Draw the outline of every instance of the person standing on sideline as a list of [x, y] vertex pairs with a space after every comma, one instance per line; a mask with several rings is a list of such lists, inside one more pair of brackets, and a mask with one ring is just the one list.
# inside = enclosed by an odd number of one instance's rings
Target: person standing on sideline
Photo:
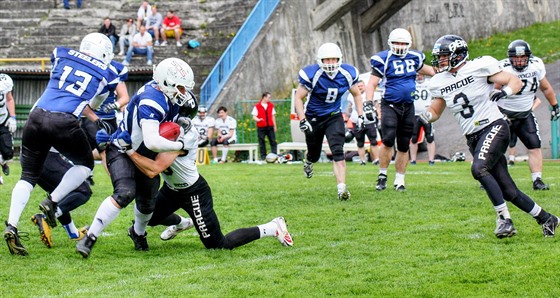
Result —
[[[414, 125], [414, 92], [416, 88], [416, 73], [420, 73], [433, 76], [432, 68], [424, 64], [425, 55], [419, 51], [411, 50], [412, 38], [408, 31], [398, 27], [390, 33], [388, 40], [390, 49], [379, 52], [371, 57], [372, 72], [366, 90], [366, 105], [373, 107], [374, 92], [382, 78], [385, 82], [385, 86], [381, 101], [379, 104], [380, 108], [382, 139], [379, 156], [380, 160], [376, 191], [382, 191], [386, 189], [388, 167], [392, 158], [393, 148], [396, 139], [396, 152], [395, 163], [396, 174], [394, 185], [395, 191], [405, 191], [405, 175], [409, 157], [409, 147]], [[364, 115], [369, 118], [371, 108], [367, 108], [368, 112]]]
[[[532, 178], [533, 186], [533, 190], [548, 190], [549, 186], [542, 181], [542, 158], [541, 141], [538, 123], [536, 118], [533, 113], [533, 109], [536, 93], [540, 89], [552, 107], [551, 116], [551, 120], [558, 120], [560, 116], [560, 110], [555, 93], [550, 83], [546, 77], [546, 72], [544, 64], [540, 58], [533, 56], [529, 44], [522, 40], [514, 40], [509, 44], [507, 53], [509, 58], [499, 61], [504, 70], [515, 75], [523, 81], [523, 86], [520, 91], [507, 97], [497, 102], [501, 112], [507, 116], [510, 121], [510, 127], [511, 133], [516, 135], [528, 150], [528, 162]], [[495, 88], [502, 88], [497, 83]]]
[[[353, 66], [342, 62], [342, 51], [335, 43], [324, 43], [319, 48], [317, 54], [317, 63], [306, 66], [299, 70], [299, 83], [295, 96], [295, 107], [300, 123], [300, 130], [304, 132], [307, 146], [306, 159], [304, 163], [303, 170], [307, 178], [313, 178], [313, 164], [319, 160], [324, 137], [326, 136], [333, 158], [333, 171], [337, 181], [338, 200], [347, 200], [351, 197], [346, 185], [346, 165], [343, 146], [345, 142], [345, 125], [342, 113], [342, 98], [345, 92], [349, 91], [354, 98], [358, 114], [357, 125], [361, 131], [364, 127], [363, 108], [361, 95], [357, 86], [358, 78], [358, 70]], [[303, 101], [309, 94], [309, 98], [305, 110]]]
[[[509, 174], [505, 154], [509, 144], [510, 132], [506, 117], [501, 113], [496, 102], [521, 90], [523, 84], [517, 76], [503, 70], [498, 61], [491, 56], [483, 56], [468, 62], [468, 45], [464, 39], [456, 35], [446, 35], [439, 38], [434, 45], [432, 52], [432, 63], [437, 73], [430, 81], [430, 90], [433, 97], [432, 104], [420, 116], [424, 122], [432, 122], [438, 120], [447, 105], [457, 120], [473, 157], [471, 168], [472, 175], [485, 189], [497, 214], [495, 234], [498, 238], [510, 237], [516, 235], [517, 231], [514, 226], [506, 202], [507, 201], [534, 217], [539, 224], [545, 237], [553, 237], [560, 218], [547, 212], [519, 189]], [[494, 84], [504, 86], [498, 90], [494, 89]]]
[[[223, 163], [227, 162], [228, 146], [236, 142], [236, 133], [237, 121], [232, 117], [228, 116], [226, 107], [220, 106], [217, 111], [218, 113], [218, 117], [215, 121], [215, 128], [217, 132], [217, 137], [211, 140], [211, 149], [213, 156], [213, 163]], [[217, 144], [222, 144], [223, 146], [221, 159], [217, 158]]]
[[432, 123], [425, 123], [418, 117], [431, 103], [431, 94], [428, 88], [429, 79], [424, 77], [424, 75], [418, 73], [416, 77], [416, 88], [414, 96], [415, 118], [413, 133], [411, 138], [410, 151], [410, 162], [413, 166], [416, 162], [418, 147], [418, 141], [421, 128], [423, 127], [427, 145], [429, 165], [435, 165], [435, 152], [434, 131]]
[[277, 130], [276, 117], [276, 111], [272, 102], [270, 102], [271, 98], [271, 93], [267, 92], [264, 92], [259, 102], [254, 107], [251, 113], [255, 122], [256, 120], [257, 127], [258, 141], [259, 143], [261, 160], [265, 160], [267, 154], [266, 149], [265, 137], [268, 137], [272, 153], [277, 154], [277, 147], [276, 134]]
[[192, 120], [192, 124], [197, 130], [199, 134], [199, 138], [198, 147], [206, 147], [212, 139], [214, 132], [215, 120], [212, 116], [207, 116], [207, 108], [204, 106], [199, 106], [198, 111], [198, 115]]
[[[350, 119], [353, 124], [351, 133], [356, 139], [358, 150], [358, 155], [360, 159], [360, 165], [366, 165], [367, 159], [365, 156], [365, 136], [367, 135], [368, 139], [370, 142], [370, 148], [369, 152], [373, 165], [378, 161], [377, 132], [377, 112], [374, 113], [375, 119], [373, 120], [364, 119], [364, 129], [361, 131], [357, 125], [358, 119], [357, 111], [353, 96], [347, 96], [348, 105], [347, 112], [350, 116]], [[357, 85], [362, 97], [363, 102], [365, 102], [365, 91], [366, 87], [364, 82], [360, 80]]]
[[[66, 195], [75, 189], [91, 176], [94, 165], [91, 149], [85, 134], [79, 125], [78, 117], [87, 109], [96, 110], [111, 91], [115, 90], [118, 80], [118, 74], [110, 64], [113, 57], [113, 47], [108, 37], [99, 33], [90, 33], [82, 39], [79, 51], [63, 47], [54, 48], [51, 58], [53, 64], [48, 85], [30, 113], [23, 130], [21, 160], [22, 175], [20, 179], [15, 185], [12, 192], [9, 216], [4, 234], [10, 253], [24, 256], [28, 254], [27, 249], [20, 242], [17, 230], [17, 226], [22, 213], [40, 176], [49, 151], [53, 147], [72, 162], [72, 166], [65, 173], [60, 183], [40, 204], [39, 208], [45, 215], [45, 220], [50, 227], [56, 227], [57, 215], [60, 211], [58, 204]], [[99, 128], [112, 133], [111, 126], [91, 112], [89, 119], [95, 122]]]
[[[1, 158], [0, 162], [4, 175], [8, 176], [10, 172], [8, 161], [12, 159], [14, 155], [13, 142], [13, 135], [17, 129], [15, 106], [15, 102], [13, 98], [12, 92], [14, 84], [12, 78], [6, 74], [2, 73], [0, 75], [0, 152]], [[0, 185], [3, 184], [3, 178], [0, 173]]]

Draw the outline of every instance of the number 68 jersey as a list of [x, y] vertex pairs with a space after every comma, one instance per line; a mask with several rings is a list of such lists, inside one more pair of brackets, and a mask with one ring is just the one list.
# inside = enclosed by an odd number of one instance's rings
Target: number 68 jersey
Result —
[[488, 125], [496, 120], [504, 117], [495, 102], [490, 101], [489, 96], [494, 88], [493, 83], [488, 81], [488, 77], [502, 71], [498, 61], [494, 58], [489, 56], [482, 56], [466, 63], [454, 74], [447, 72], [438, 73], [430, 80], [429, 85], [433, 98], [444, 98], [446, 105], [456, 118], [461, 128], [463, 135], [466, 135], [478, 132]]

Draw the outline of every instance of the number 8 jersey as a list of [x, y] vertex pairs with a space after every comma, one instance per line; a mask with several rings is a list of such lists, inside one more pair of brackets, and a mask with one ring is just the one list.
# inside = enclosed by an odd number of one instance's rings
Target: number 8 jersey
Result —
[[51, 75], [47, 87], [37, 102], [37, 106], [45, 110], [55, 112], [69, 113], [79, 117], [86, 104], [101, 94], [104, 94], [115, 89], [119, 81], [119, 77], [116, 70], [113, 66], [104, 64], [103, 62], [78, 51], [62, 47], [56, 47], [51, 56], [52, 66]]
[[496, 120], [504, 117], [495, 102], [490, 101], [489, 96], [494, 88], [494, 84], [488, 81], [488, 77], [502, 71], [498, 61], [494, 58], [489, 56], [483, 56], [467, 62], [455, 73], [444, 72], [438, 73], [430, 80], [429, 85], [433, 98], [444, 98], [446, 105], [456, 118], [461, 128], [464, 135], [475, 133], [481, 130], [488, 125]]

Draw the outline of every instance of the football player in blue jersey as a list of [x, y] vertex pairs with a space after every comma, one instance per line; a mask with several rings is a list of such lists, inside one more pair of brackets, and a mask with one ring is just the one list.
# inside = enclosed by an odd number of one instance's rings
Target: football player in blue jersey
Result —
[[[45, 90], [34, 106], [23, 129], [21, 159], [22, 175], [12, 191], [11, 206], [4, 237], [12, 254], [27, 255], [27, 251], [20, 243], [17, 230], [17, 225], [24, 208], [28, 201], [32, 190], [37, 183], [50, 148], [54, 147], [74, 164], [66, 173], [61, 182], [40, 205], [40, 209], [45, 213], [45, 219], [50, 227], [56, 226], [57, 203], [69, 193], [80, 185], [91, 175], [94, 163], [87, 137], [80, 128], [78, 118], [84, 109], [96, 109], [105, 99], [110, 91], [115, 89], [118, 81], [118, 76], [114, 68], [109, 64], [113, 56], [112, 42], [104, 34], [92, 33], [82, 39], [79, 51], [62, 47], [55, 48], [51, 57], [52, 65], [50, 80]], [[104, 121], [92, 115], [90, 119], [100, 127], [110, 131], [112, 129]]]
[[386, 189], [387, 177], [387, 170], [391, 160], [395, 141], [397, 151], [395, 159], [396, 176], [394, 186], [395, 191], [405, 191], [405, 176], [406, 168], [409, 158], [409, 146], [412, 135], [415, 120], [414, 97], [416, 86], [415, 80], [417, 72], [433, 77], [434, 73], [432, 68], [424, 64], [425, 55], [418, 51], [410, 50], [412, 39], [410, 34], [406, 29], [398, 28], [390, 33], [388, 40], [390, 50], [381, 51], [371, 57], [372, 72], [366, 88], [366, 94], [365, 117], [373, 119], [373, 97], [380, 80], [385, 80], [385, 87], [379, 106], [382, 137], [382, 144], [379, 149], [380, 168], [376, 188], [377, 192]]
[[[300, 123], [300, 129], [305, 135], [307, 147], [306, 159], [303, 169], [307, 178], [311, 178], [313, 174], [313, 164], [319, 160], [324, 137], [326, 136], [333, 158], [333, 171], [337, 182], [338, 196], [339, 200], [348, 200], [351, 196], [346, 187], [346, 165], [343, 147], [345, 140], [345, 125], [342, 112], [342, 97], [348, 90], [354, 98], [358, 114], [358, 128], [363, 131], [364, 123], [361, 93], [357, 86], [358, 78], [358, 72], [356, 68], [349, 64], [342, 63], [342, 53], [339, 47], [333, 43], [325, 43], [318, 48], [317, 63], [306, 66], [299, 71], [299, 85], [296, 91], [295, 100], [295, 107]], [[308, 96], [305, 110], [303, 101]]]
[[[178, 118], [180, 106], [187, 105], [195, 105], [192, 90], [194, 86], [194, 77], [191, 67], [185, 62], [176, 58], [169, 58], [160, 62], [154, 69], [153, 80], [142, 86], [131, 99], [124, 112], [124, 117], [114, 135], [113, 141], [108, 144], [105, 150], [107, 165], [114, 189], [113, 194], [107, 197], [101, 204], [93, 220], [86, 237], [77, 243], [76, 249], [85, 259], [89, 256], [98, 236], [119, 214], [121, 210], [127, 206], [134, 200], [137, 201], [134, 208], [135, 218], [134, 223], [127, 232], [134, 243], [136, 250], [148, 251], [149, 247], [146, 237], [146, 228], [154, 210], [156, 194], [160, 185], [160, 176], [148, 177], [137, 168], [126, 153], [127, 149], [133, 149], [143, 156], [153, 159], [160, 152], [184, 150], [185, 144], [181, 137], [176, 141], [167, 140], [159, 135], [159, 127], [162, 122], [173, 121]], [[130, 135], [130, 143], [119, 142], [117, 137], [124, 133]], [[108, 135], [102, 131], [97, 134], [99, 142]]]

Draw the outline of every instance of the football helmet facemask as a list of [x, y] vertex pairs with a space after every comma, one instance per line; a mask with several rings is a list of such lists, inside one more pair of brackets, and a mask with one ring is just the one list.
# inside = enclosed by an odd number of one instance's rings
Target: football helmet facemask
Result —
[[81, 42], [79, 51], [90, 56], [102, 61], [108, 65], [113, 58], [113, 45], [111, 41], [108, 37], [103, 34], [99, 33], [90, 33], [83, 38]]
[[[153, 77], [160, 89], [172, 103], [181, 106], [193, 99], [196, 104], [196, 102], [192, 90], [195, 84], [193, 71], [189, 65], [183, 60], [176, 58], [167, 58], [155, 66]], [[194, 109], [195, 112], [198, 109]]]
[[0, 75], [0, 93], [6, 93], [12, 91], [13, 87], [13, 81], [9, 75], [2, 73]]
[[527, 68], [529, 59], [532, 55], [532, 53], [529, 44], [523, 40], [514, 40], [509, 44], [507, 53], [512, 67], [518, 71], [522, 71]]
[[[466, 62], [469, 56], [467, 43], [464, 39], [459, 36], [455, 35], [446, 35], [439, 38], [434, 45], [432, 52], [432, 57], [433, 57], [431, 62], [435, 72], [438, 73], [451, 70], [461, 65]], [[440, 56], [447, 56], [447, 60], [440, 60]]]
[[[389, 36], [388, 40], [388, 44], [390, 47], [391, 52], [395, 55], [403, 57], [407, 54], [412, 42], [411, 34], [405, 29], [401, 28], [397, 28], [392, 31]], [[398, 45], [394, 43], [406, 43], [406, 45]]]
[[[317, 63], [327, 74], [331, 75], [335, 73], [342, 64], [342, 53], [340, 49], [336, 44], [332, 43], [325, 43], [319, 47], [317, 57]], [[323, 59], [327, 58], [334, 58], [338, 59], [338, 62], [333, 64], [327, 64], [323, 63]]]

